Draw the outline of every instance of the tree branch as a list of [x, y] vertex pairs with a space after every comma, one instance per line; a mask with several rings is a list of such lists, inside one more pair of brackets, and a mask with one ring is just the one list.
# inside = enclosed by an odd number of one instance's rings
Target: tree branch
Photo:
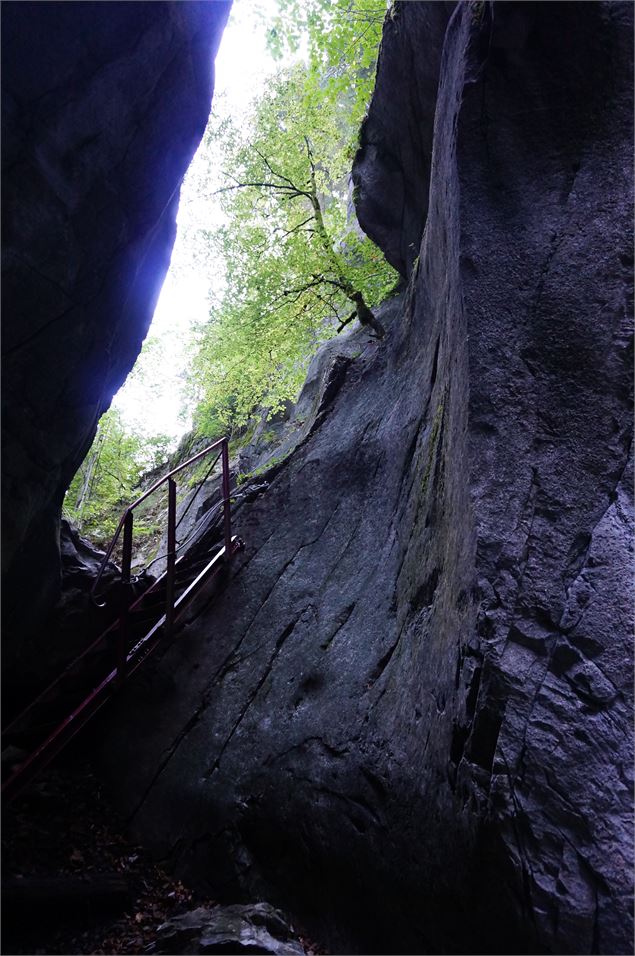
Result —
[[321, 278], [314, 276], [312, 281], [296, 288], [288, 289], [284, 290], [271, 301], [275, 302], [280, 299], [293, 294], [300, 294], [310, 289], [320, 285], [324, 280]]
[[254, 150], [256, 151], [263, 161], [273, 176], [275, 176], [283, 180], [296, 190], [298, 188], [292, 180], [288, 177], [274, 169], [267, 158], [258, 148], [259, 147], [253, 146]]
[[306, 219], [302, 222], [298, 224], [291, 229], [287, 231], [283, 232], [280, 238], [284, 238], [296, 232], [302, 228], [306, 224], [314, 219], [314, 215], [312, 214]]
[[238, 189], [251, 187], [258, 188], [268, 188], [281, 191], [286, 191], [288, 195], [283, 198], [292, 198], [296, 196], [304, 196], [311, 199], [310, 193], [291, 186], [268, 182], [239, 182], [231, 186], [222, 187], [212, 193], [212, 195], [217, 195], [221, 193]]
[[348, 324], [355, 318], [357, 313], [355, 309], [346, 319], [340, 320], [340, 324], [336, 334], [339, 334], [344, 328]]

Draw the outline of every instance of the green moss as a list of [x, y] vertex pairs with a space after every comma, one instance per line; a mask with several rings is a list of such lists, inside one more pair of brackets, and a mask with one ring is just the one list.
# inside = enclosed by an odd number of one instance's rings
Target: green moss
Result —
[[236, 481], [237, 485], [241, 485], [248, 481], [261, 476], [282, 463], [289, 457], [289, 453], [281, 455], [275, 456], [262, 465], [249, 472], [243, 473], [238, 473]]
[[190, 489], [194, 487], [202, 481], [206, 477], [212, 477], [212, 471], [207, 476], [213, 457], [209, 456], [202, 459], [192, 467], [193, 469], [182, 484], [183, 487]]
[[433, 463], [436, 456], [437, 446], [441, 430], [445, 408], [445, 391], [442, 398], [437, 408], [434, 417], [430, 433], [428, 453], [426, 464], [421, 486], [422, 495], [426, 494]]
[[236, 456], [240, 450], [248, 445], [252, 442], [257, 426], [257, 421], [252, 424], [249, 424], [239, 433], [230, 439], [228, 447], [230, 459]]

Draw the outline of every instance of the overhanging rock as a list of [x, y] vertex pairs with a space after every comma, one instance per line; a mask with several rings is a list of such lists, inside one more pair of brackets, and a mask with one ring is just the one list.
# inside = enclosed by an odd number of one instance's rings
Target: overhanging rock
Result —
[[2, 277], [3, 367], [3, 677], [11, 684], [30, 682], [46, 663], [45, 647], [51, 636], [38, 626], [60, 589], [59, 516], [64, 493], [94, 438], [97, 421], [132, 367], [146, 333], [171, 255], [181, 181], [205, 128], [212, 95], [214, 58], [230, 4], [221, 2], [66, 3], [4, 3], [2, 9], [3, 210]]

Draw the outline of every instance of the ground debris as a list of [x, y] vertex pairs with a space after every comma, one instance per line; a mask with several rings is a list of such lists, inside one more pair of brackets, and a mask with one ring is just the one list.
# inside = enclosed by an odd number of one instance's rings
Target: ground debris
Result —
[[215, 901], [201, 898], [147, 858], [142, 849], [127, 839], [123, 828], [90, 767], [79, 769], [63, 767], [45, 773], [12, 804], [4, 808], [2, 836], [3, 868], [3, 896], [6, 887], [7, 901], [15, 897], [15, 886], [34, 881], [40, 887], [50, 884], [54, 896], [56, 886], [71, 882], [100, 883], [106, 875], [118, 876], [129, 885], [128, 900], [115, 909], [94, 900], [71, 906], [48, 906], [38, 898], [37, 912], [26, 919], [19, 906], [3, 906], [3, 952], [18, 954], [122, 954], [144, 953], [152, 942], [160, 925], [197, 905], [213, 905]]

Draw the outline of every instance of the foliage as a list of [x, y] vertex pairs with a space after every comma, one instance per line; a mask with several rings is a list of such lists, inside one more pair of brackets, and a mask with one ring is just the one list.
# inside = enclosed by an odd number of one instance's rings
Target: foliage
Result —
[[270, 51], [276, 57], [299, 51], [305, 42], [308, 48], [308, 64], [312, 82], [307, 94], [321, 102], [325, 100], [346, 102], [350, 110], [350, 123], [355, 129], [359, 124], [366, 109], [372, 92], [377, 55], [388, 4], [379, 0], [278, 0], [278, 14], [269, 26], [268, 38]]
[[191, 417], [191, 412], [186, 399], [186, 388], [187, 368], [193, 343], [193, 336], [188, 319], [184, 321], [179, 309], [179, 303], [173, 296], [168, 298], [171, 303], [171, 317], [166, 321], [166, 305], [161, 305], [162, 315], [155, 314], [155, 322], [158, 327], [163, 323], [164, 331], [151, 331], [146, 338], [132, 370], [128, 376], [124, 386], [114, 399], [114, 406], [121, 410], [126, 429], [151, 442], [158, 440], [157, 428], [170, 433], [169, 451], [174, 451], [178, 441], [178, 435]]
[[311, 357], [320, 343], [337, 332], [337, 322], [344, 324], [357, 293], [372, 307], [382, 300], [394, 284], [395, 274], [377, 249], [358, 230], [348, 214], [348, 178], [356, 130], [351, 124], [351, 104], [342, 96], [331, 97], [317, 87], [315, 75], [301, 64], [279, 73], [255, 105], [251, 119], [238, 128], [227, 119], [208, 130], [208, 143], [223, 138], [224, 184], [218, 191], [224, 215], [223, 224], [208, 236], [217, 258], [225, 263], [225, 286], [222, 301], [213, 309], [209, 325], [205, 328], [192, 370], [199, 408], [195, 420], [200, 429], [211, 433], [245, 423], [258, 405], [277, 413], [288, 399], [295, 399]]
[[[254, 105], [251, 113], [237, 122], [223, 116], [213, 118], [190, 175], [198, 217], [188, 236], [188, 267], [195, 265], [215, 278], [209, 323], [195, 331], [188, 386], [198, 434], [214, 437], [229, 431], [241, 443], [254, 410], [263, 406], [273, 415], [298, 394], [309, 362], [320, 343], [337, 332], [359, 300], [373, 309], [393, 287], [395, 275], [380, 253], [359, 231], [350, 210], [349, 175], [360, 123], [369, 100], [386, 4], [378, 0], [278, 0], [278, 14], [266, 24], [270, 49], [288, 63], [290, 54], [300, 51], [305, 61], [280, 71]], [[136, 497], [142, 473], [165, 459], [169, 446], [167, 438], [145, 434], [140, 420], [125, 425], [115, 407], [101, 419], [96, 440], [67, 494], [64, 511], [88, 534], [105, 544], [113, 532], [124, 506]], [[149, 336], [129, 382], [137, 403], [147, 401], [148, 390], [156, 407], [161, 403], [166, 364], [165, 345]], [[173, 394], [180, 389], [176, 378], [168, 385]], [[184, 447], [176, 457], [188, 457]], [[223, 107], [217, 96], [215, 110]]]
[[[100, 420], [96, 436], [89, 452], [67, 491], [64, 503], [64, 513], [86, 534], [98, 543], [106, 544], [114, 532], [123, 510], [137, 495], [142, 474], [165, 461], [170, 439], [161, 435], [150, 438], [125, 428], [117, 408], [111, 408]], [[154, 530], [138, 522], [135, 531], [137, 537]]]

